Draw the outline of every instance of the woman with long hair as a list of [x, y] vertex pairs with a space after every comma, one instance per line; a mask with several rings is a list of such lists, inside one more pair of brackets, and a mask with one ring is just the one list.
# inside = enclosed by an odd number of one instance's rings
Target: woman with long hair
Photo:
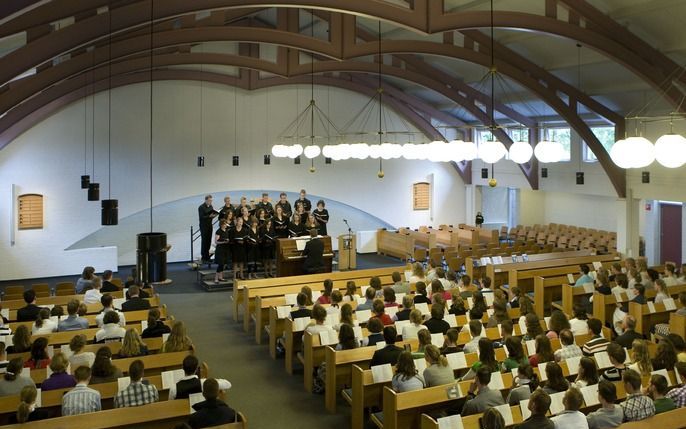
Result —
[[273, 221], [276, 238], [288, 238], [289, 234], [288, 231], [289, 221], [287, 215], [284, 214], [283, 209], [280, 205], [276, 205], [275, 210], [275, 215]]
[[551, 345], [550, 340], [547, 336], [543, 335], [538, 335], [535, 339], [535, 349], [536, 353], [529, 358], [529, 364], [533, 367], [538, 367], [538, 363], [549, 362], [554, 361], [554, 356]]
[[677, 355], [673, 345], [668, 339], [663, 339], [659, 341], [655, 358], [652, 361], [653, 370], [667, 369], [669, 371], [673, 371], [675, 365], [677, 361]]
[[165, 324], [160, 318], [161, 316], [160, 312], [158, 308], [152, 308], [148, 310], [147, 323], [147, 328], [142, 331], [141, 338], [149, 338], [160, 337], [164, 334], [172, 332], [171, 331], [170, 327]]
[[427, 345], [425, 348], [425, 359], [428, 367], [424, 370], [423, 377], [425, 381], [425, 386], [429, 387], [453, 383], [455, 380], [453, 371], [449, 365], [446, 357], [440, 353], [440, 349], [434, 345]]
[[[522, 339], [526, 341], [533, 340], [538, 336], [544, 334], [538, 317], [535, 313], [531, 312], [525, 316], [525, 320], [526, 332]], [[521, 307], [521, 301], [520, 303], [520, 309]]]
[[50, 364], [51, 360], [47, 352], [48, 342], [47, 338], [43, 337], [39, 337], [34, 341], [32, 345], [29, 359], [25, 362], [24, 367], [31, 369], [37, 369], [46, 368]]
[[144, 343], [136, 330], [130, 327], [126, 332], [123, 340], [122, 345], [118, 354], [120, 358], [143, 356], [148, 354], [148, 349], [146, 344]]
[[488, 307], [486, 303], [485, 299], [483, 295], [480, 291], [477, 291], [473, 293], [472, 298], [472, 302], [473, 304], [471, 309], [482, 312], [482, 313], [486, 313]]
[[80, 366], [85, 366], [92, 367], [95, 360], [95, 353], [84, 351], [87, 341], [86, 336], [82, 334], [78, 334], [71, 338], [69, 345], [72, 355], [68, 357], [72, 372]]
[[49, 415], [46, 411], [36, 407], [37, 395], [37, 390], [35, 386], [27, 385], [22, 388], [19, 396], [20, 398], [20, 404], [18, 405], [16, 414], [10, 416], [10, 424], [18, 423], [20, 424], [28, 422], [43, 420], [49, 418]]
[[6, 371], [0, 379], [0, 396], [10, 396], [19, 394], [24, 386], [31, 386], [35, 387], [35, 384], [31, 378], [22, 375], [23, 367], [23, 359], [20, 357], [11, 359], [6, 367]]
[[392, 388], [397, 392], [404, 392], [416, 390], [421, 390], [424, 386], [424, 380], [417, 372], [411, 352], [404, 351], [399, 356], [396, 368], [396, 372], [392, 379]]
[[19, 325], [15, 330], [14, 334], [12, 338], [12, 346], [7, 347], [7, 354], [23, 353], [31, 350], [31, 335], [27, 326], [25, 325]]
[[566, 379], [563, 374], [562, 368], [555, 362], [549, 362], [546, 366], [545, 371], [547, 379], [544, 383], [543, 391], [550, 395], [556, 393], [565, 391], [569, 389], [570, 383]]
[[517, 368], [517, 374], [513, 379], [513, 385], [507, 398], [507, 403], [510, 405], [517, 405], [521, 402], [519, 401], [528, 399], [537, 388], [539, 384], [538, 378], [532, 367], [527, 363], [520, 364]]
[[571, 331], [571, 326], [567, 317], [562, 311], [557, 310], [553, 310], [549, 322], [549, 330], [546, 334], [547, 337], [551, 339], [555, 339], [559, 337], [560, 332], [565, 329], [570, 329]]
[[181, 321], [176, 321], [173, 325], [169, 336], [167, 340], [163, 345], [161, 352], [175, 352], [191, 350], [193, 347], [191, 339], [187, 336], [185, 324]]
[[340, 317], [340, 323], [334, 326], [334, 329], [339, 331], [343, 325], [347, 325], [351, 327], [355, 326], [354, 325], [353, 312], [352, 306], [348, 303], [346, 303], [341, 306]]
[[588, 357], [582, 357], [579, 362], [578, 374], [574, 382], [574, 387], [581, 389], [581, 388], [589, 385], [593, 385], [598, 383], [599, 379], [598, 369], [595, 360]]
[[419, 262], [415, 262], [412, 266], [412, 274], [410, 277], [409, 282], [411, 283], [415, 283], [419, 281], [426, 282], [425, 272], [424, 269], [423, 265]]
[[32, 327], [32, 335], [38, 335], [49, 334], [57, 331], [58, 327], [58, 323], [50, 319], [50, 309], [46, 308], [41, 308], [35, 321]]
[[636, 371], [643, 376], [651, 375], [653, 367], [648, 348], [647, 341], [637, 339], [632, 342], [631, 359], [632, 363], [628, 367], [631, 369]]
[[358, 347], [359, 343], [356, 337], [352, 326], [347, 324], [342, 324], [339, 329], [338, 336], [338, 343], [335, 350], [346, 350], [353, 349]]
[[508, 357], [503, 361], [502, 366], [503, 372], [509, 372], [523, 364], [528, 365], [528, 361], [522, 345], [521, 338], [511, 336], [505, 339], [504, 345], [508, 353]]
[[491, 373], [499, 371], [499, 365], [495, 357], [495, 351], [492, 340], [491, 340], [486, 337], [481, 337], [478, 342], [479, 360], [473, 364], [468, 373], [463, 376], [461, 380], [464, 381], [473, 379], [476, 375], [477, 371], [482, 367], [487, 367]]
[[92, 368], [90, 384], [95, 384], [111, 382], [115, 381], [122, 376], [122, 371], [112, 364], [112, 353], [110, 348], [106, 346], [98, 348]]
[[215, 234], [215, 252], [214, 256], [217, 267], [215, 275], [215, 284], [217, 284], [224, 281], [223, 273], [226, 267], [228, 266], [231, 252], [230, 243], [230, 232], [228, 226], [228, 222], [226, 219], [222, 219], [219, 223], [219, 228]]

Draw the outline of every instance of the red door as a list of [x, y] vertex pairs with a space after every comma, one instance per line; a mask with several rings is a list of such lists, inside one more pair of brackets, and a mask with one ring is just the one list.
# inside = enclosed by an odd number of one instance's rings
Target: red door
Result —
[[668, 261], [675, 262], [678, 266], [682, 261], [681, 256], [682, 244], [682, 206], [673, 204], [660, 203], [660, 225], [661, 237], [660, 244], [660, 259], [661, 263]]

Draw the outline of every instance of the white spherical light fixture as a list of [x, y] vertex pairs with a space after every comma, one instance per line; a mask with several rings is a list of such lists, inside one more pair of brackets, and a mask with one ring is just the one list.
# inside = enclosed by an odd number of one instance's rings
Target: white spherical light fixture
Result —
[[625, 139], [621, 139], [616, 142], [615, 143], [610, 150], [610, 156], [612, 160], [618, 167], [626, 169], [631, 167], [630, 155], [627, 148], [627, 144]]
[[390, 147], [390, 159], [397, 159], [401, 157], [402, 157], [403, 152], [402, 145], [398, 144], [391, 144]]
[[380, 145], [380, 158], [387, 160], [392, 158], [394, 149], [393, 148], [393, 144], [391, 143], [385, 142]]
[[381, 157], [381, 152], [382, 152], [380, 144], [372, 144], [374, 145], [369, 145], [369, 157], [373, 159], [377, 159]]
[[303, 149], [302, 145], [298, 144], [291, 145], [293, 146], [288, 147], [288, 154], [287, 156], [292, 159], [296, 158], [302, 154], [303, 153]]
[[335, 150], [335, 146], [333, 145], [325, 145], [322, 149], [322, 155], [325, 157], [330, 158], [333, 156], [331, 156], [334, 150]]
[[348, 159], [352, 157], [352, 154], [351, 145], [346, 143], [342, 143], [344, 144], [339, 144], [337, 149], [336, 154], [338, 158], [337, 160], [344, 160]]
[[686, 138], [677, 134], [667, 134], [660, 137], [655, 144], [655, 159], [663, 166], [669, 168], [676, 168], [680, 167], [686, 163]]
[[286, 157], [288, 153], [288, 147], [284, 145], [279, 144], [272, 146], [272, 155], [278, 158], [281, 157]]
[[626, 139], [626, 144], [628, 149], [631, 168], [644, 168], [651, 164], [655, 159], [655, 146], [647, 139], [643, 137], [630, 137]]
[[303, 151], [304, 154], [306, 158], [311, 159], [316, 157], [320, 155], [321, 154], [321, 150], [319, 146], [317, 145], [310, 145], [306, 147], [305, 147]]
[[416, 145], [412, 143], [407, 143], [402, 146], [402, 157], [408, 160], [414, 160], [418, 159], [418, 156], [417, 145]]
[[462, 141], [458, 141], [459, 147], [458, 149], [460, 154], [460, 158], [465, 161], [470, 161], [476, 159], [478, 156], [478, 149], [477, 145], [473, 142], [469, 141], [468, 142]]
[[427, 145], [426, 151], [427, 159], [432, 162], [439, 162], [448, 161], [446, 154], [447, 144], [442, 141], [434, 141]]
[[534, 149], [534, 155], [536, 156], [537, 160], [543, 163], [555, 163], [560, 161], [563, 157], [564, 151], [560, 142], [543, 140], [538, 143]]
[[357, 159], [365, 159], [369, 157], [369, 145], [365, 143], [356, 143], [350, 145], [350, 154], [352, 158]]
[[478, 157], [483, 161], [487, 163], [495, 163], [502, 159], [505, 155], [507, 151], [502, 143], [498, 141], [485, 141], [480, 144], [478, 148]]
[[459, 162], [464, 160], [460, 151], [460, 144], [465, 142], [458, 140], [452, 140], [446, 144], [445, 157], [446, 161], [450, 161]]
[[526, 142], [522, 141], [517, 141], [512, 144], [509, 149], [509, 156], [510, 160], [518, 164], [523, 164], [529, 162], [532, 156], [534, 151], [530, 144]]

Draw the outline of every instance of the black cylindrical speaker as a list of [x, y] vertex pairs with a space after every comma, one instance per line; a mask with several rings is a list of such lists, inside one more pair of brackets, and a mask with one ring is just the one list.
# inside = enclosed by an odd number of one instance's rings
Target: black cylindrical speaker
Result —
[[89, 188], [90, 180], [90, 176], [88, 175], [82, 175], [81, 178], [81, 188], [83, 189], [87, 189]]
[[166, 258], [167, 254], [167, 237], [166, 233], [151, 232], [149, 233], [142, 233], [137, 235], [137, 272], [139, 281], [146, 284], [162, 282], [166, 280], [167, 262]]
[[107, 199], [101, 201], [101, 209], [102, 207], [101, 216], [101, 225], [106, 226], [118, 225], [118, 199]]
[[99, 196], [99, 191], [100, 191], [99, 187], [99, 183], [90, 183], [88, 186], [88, 201], [97, 201], [100, 199]]

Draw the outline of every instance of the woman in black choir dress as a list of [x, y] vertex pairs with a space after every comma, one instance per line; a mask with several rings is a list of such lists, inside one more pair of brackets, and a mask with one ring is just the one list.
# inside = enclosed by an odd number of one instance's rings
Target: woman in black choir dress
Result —
[[268, 218], [260, 230], [260, 245], [261, 255], [265, 272], [265, 277], [275, 277], [275, 240], [276, 238], [272, 220]]
[[257, 264], [260, 259], [259, 236], [259, 221], [253, 216], [250, 221], [250, 227], [248, 230], [248, 234], [246, 238], [246, 249], [248, 269], [248, 279], [257, 278]]
[[325, 236], [328, 235], [327, 230], [327, 224], [329, 220], [329, 215], [328, 210], [325, 209], [325, 202], [322, 200], [318, 200], [316, 209], [312, 212], [317, 222], [318, 226], [319, 235]]
[[243, 224], [243, 218], [239, 216], [236, 220], [235, 227], [231, 235], [232, 251], [232, 257], [234, 276], [234, 281], [238, 279], [244, 280], [244, 273], [243, 273], [246, 260], [245, 238], [247, 237], [249, 228]]
[[249, 207], [245, 206], [241, 208], [241, 216], [243, 219], [243, 223], [244, 227], [249, 228], [250, 224], [250, 216]]
[[289, 224], [288, 228], [290, 237], [298, 237], [304, 235], [304, 226], [302, 222], [301, 223], [301, 218], [299, 214], [295, 213], [292, 220]]
[[258, 221], [259, 226], [261, 227], [266, 223], [267, 219], [267, 214], [265, 209], [261, 208], [259, 209], [258, 209], [256, 213], [256, 217]]
[[295, 202], [295, 215], [293, 216], [298, 215], [300, 218], [300, 224], [304, 225], [305, 224], [307, 220], [308, 214], [305, 210], [304, 204], [299, 200]]
[[309, 214], [305, 223], [303, 227], [304, 229], [304, 235], [310, 235], [310, 231], [313, 229], [318, 231], [318, 225], [315, 218], [313, 214]]
[[275, 216], [273, 219], [273, 225], [276, 236], [276, 238], [289, 238], [289, 233], [288, 231], [289, 227], [289, 222], [288, 218], [284, 216], [282, 206], [276, 206], [275, 212]]
[[215, 276], [215, 284], [224, 281], [223, 272], [229, 261], [229, 256], [231, 251], [230, 246], [230, 232], [228, 228], [228, 223], [226, 219], [222, 219], [220, 222], [220, 227], [215, 234], [215, 262], [217, 265], [217, 270]]

